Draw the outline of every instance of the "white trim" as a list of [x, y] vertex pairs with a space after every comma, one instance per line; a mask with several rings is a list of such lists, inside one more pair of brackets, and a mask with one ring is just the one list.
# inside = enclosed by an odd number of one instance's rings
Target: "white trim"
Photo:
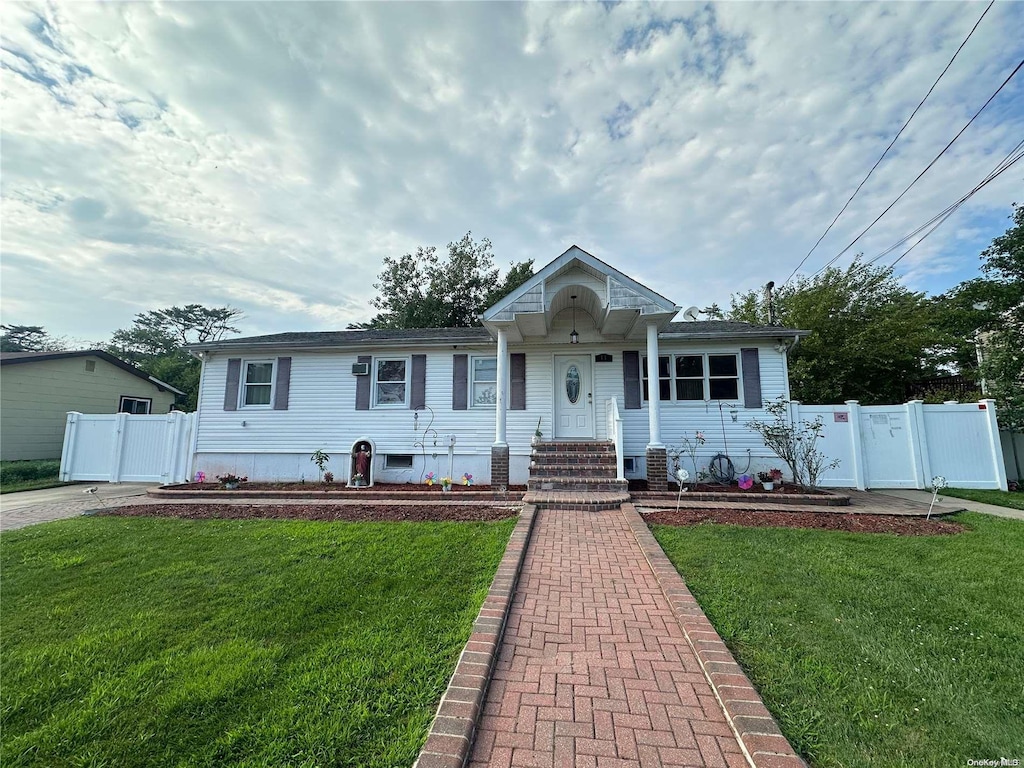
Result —
[[[561, 351], [553, 352], [551, 361], [552, 381], [552, 410], [551, 414], [552, 438], [560, 440], [591, 440], [597, 436], [596, 413], [593, 396], [594, 388], [594, 354], [590, 352], [573, 352], [569, 346], [569, 351]], [[565, 381], [559, 377], [558, 362], [560, 358], [570, 359], [575, 358], [586, 362], [588, 382], [581, 381], [580, 398], [586, 397], [585, 407], [589, 426], [589, 434], [583, 435], [560, 435], [558, 428], [559, 405], [565, 389]], [[583, 387], [584, 382], [588, 385], [589, 389]]]
[[[407, 409], [409, 405], [411, 384], [411, 356], [383, 356], [373, 356], [372, 363], [371, 398], [370, 409]], [[378, 369], [379, 362], [397, 362], [402, 361], [405, 367], [404, 380], [404, 397], [402, 403], [377, 403]], [[400, 382], [395, 381], [386, 383], [396, 384]]]
[[[119, 401], [118, 412], [126, 412], [123, 410], [126, 399], [138, 402], [145, 402], [147, 408], [145, 412], [146, 415], [152, 414], [152, 398], [148, 398], [126, 395], [121, 395]], [[127, 411], [127, 413], [138, 414], [133, 410], [131, 411]]]
[[[238, 409], [269, 410], [273, 408], [276, 385], [277, 357], [270, 358], [242, 358], [239, 378]], [[248, 386], [268, 387], [266, 383], [247, 384], [247, 370], [249, 364], [271, 364], [270, 386], [270, 400], [265, 404], [246, 404], [246, 390]]]

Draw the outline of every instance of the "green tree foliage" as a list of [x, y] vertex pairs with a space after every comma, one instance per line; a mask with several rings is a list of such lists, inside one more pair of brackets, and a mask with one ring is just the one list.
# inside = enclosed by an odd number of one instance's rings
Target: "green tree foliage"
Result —
[[396, 328], [465, 327], [480, 325], [479, 314], [490, 305], [526, 281], [533, 273], [533, 260], [512, 265], [504, 280], [500, 279], [489, 240], [474, 241], [470, 231], [462, 239], [447, 245], [447, 258], [439, 257], [434, 246], [418, 247], [415, 252], [384, 259], [384, 266], [374, 286], [380, 294], [370, 302], [379, 312], [370, 323], [354, 324], [349, 327]]
[[189, 410], [196, 408], [201, 364], [184, 349], [185, 345], [215, 341], [239, 330], [231, 324], [242, 317], [241, 311], [228, 307], [209, 308], [198, 304], [190, 304], [183, 307], [172, 307], [137, 314], [131, 327], [115, 331], [107, 348], [109, 352], [134, 364], [147, 373], [185, 392], [184, 401], [178, 404]]
[[[858, 259], [845, 269], [830, 268], [818, 275], [778, 288], [774, 299], [777, 321], [784, 326], [812, 331], [790, 354], [789, 365], [792, 397], [802, 402], [828, 404], [855, 398], [865, 405], [903, 402], [907, 384], [933, 372], [924, 360], [926, 350], [934, 345], [938, 336], [931, 321], [931, 307], [922, 294], [910, 291], [895, 278], [890, 269], [863, 263]], [[730, 319], [765, 324], [769, 321], [763, 292], [754, 290], [732, 297]]]
[[5, 324], [0, 327], [4, 331], [0, 336], [0, 352], [62, 351], [67, 350], [67, 342], [63, 339], [50, 336], [42, 326], [9, 325]]

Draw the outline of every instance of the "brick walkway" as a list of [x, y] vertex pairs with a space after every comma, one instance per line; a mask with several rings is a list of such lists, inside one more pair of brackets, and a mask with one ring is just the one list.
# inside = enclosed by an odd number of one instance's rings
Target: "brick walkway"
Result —
[[748, 766], [738, 742], [621, 510], [593, 513], [544, 510], [538, 514], [469, 764], [475, 766]]

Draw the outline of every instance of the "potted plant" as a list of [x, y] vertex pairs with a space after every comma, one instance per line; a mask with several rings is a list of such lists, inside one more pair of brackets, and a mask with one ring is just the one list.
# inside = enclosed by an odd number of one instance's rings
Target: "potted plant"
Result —
[[541, 429], [542, 417], [540, 417], [533, 437], [530, 444], [535, 445], [541, 441], [543, 436]]
[[241, 483], [248, 481], [247, 477], [241, 477], [230, 473], [222, 476], [217, 476], [217, 480], [221, 483], [226, 490], [234, 490], [238, 489]]
[[450, 493], [452, 489], [452, 481], [450, 477], [442, 477], [440, 481], [442, 488], [442, 493]]
[[770, 470], [758, 472], [758, 479], [765, 491], [773, 491], [775, 483], [780, 481], [782, 476], [781, 470], [774, 468]]
[[365, 479], [362, 474], [357, 472], [352, 477], [352, 485], [356, 487], [365, 487]]

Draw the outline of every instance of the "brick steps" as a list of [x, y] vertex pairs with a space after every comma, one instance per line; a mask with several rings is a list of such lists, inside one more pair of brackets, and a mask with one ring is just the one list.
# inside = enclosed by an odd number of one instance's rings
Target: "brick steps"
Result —
[[530, 476], [524, 501], [543, 507], [565, 510], [598, 511], [613, 509], [630, 499], [626, 480], [616, 480], [616, 459], [614, 445], [606, 441], [548, 441], [535, 444], [531, 456]]

